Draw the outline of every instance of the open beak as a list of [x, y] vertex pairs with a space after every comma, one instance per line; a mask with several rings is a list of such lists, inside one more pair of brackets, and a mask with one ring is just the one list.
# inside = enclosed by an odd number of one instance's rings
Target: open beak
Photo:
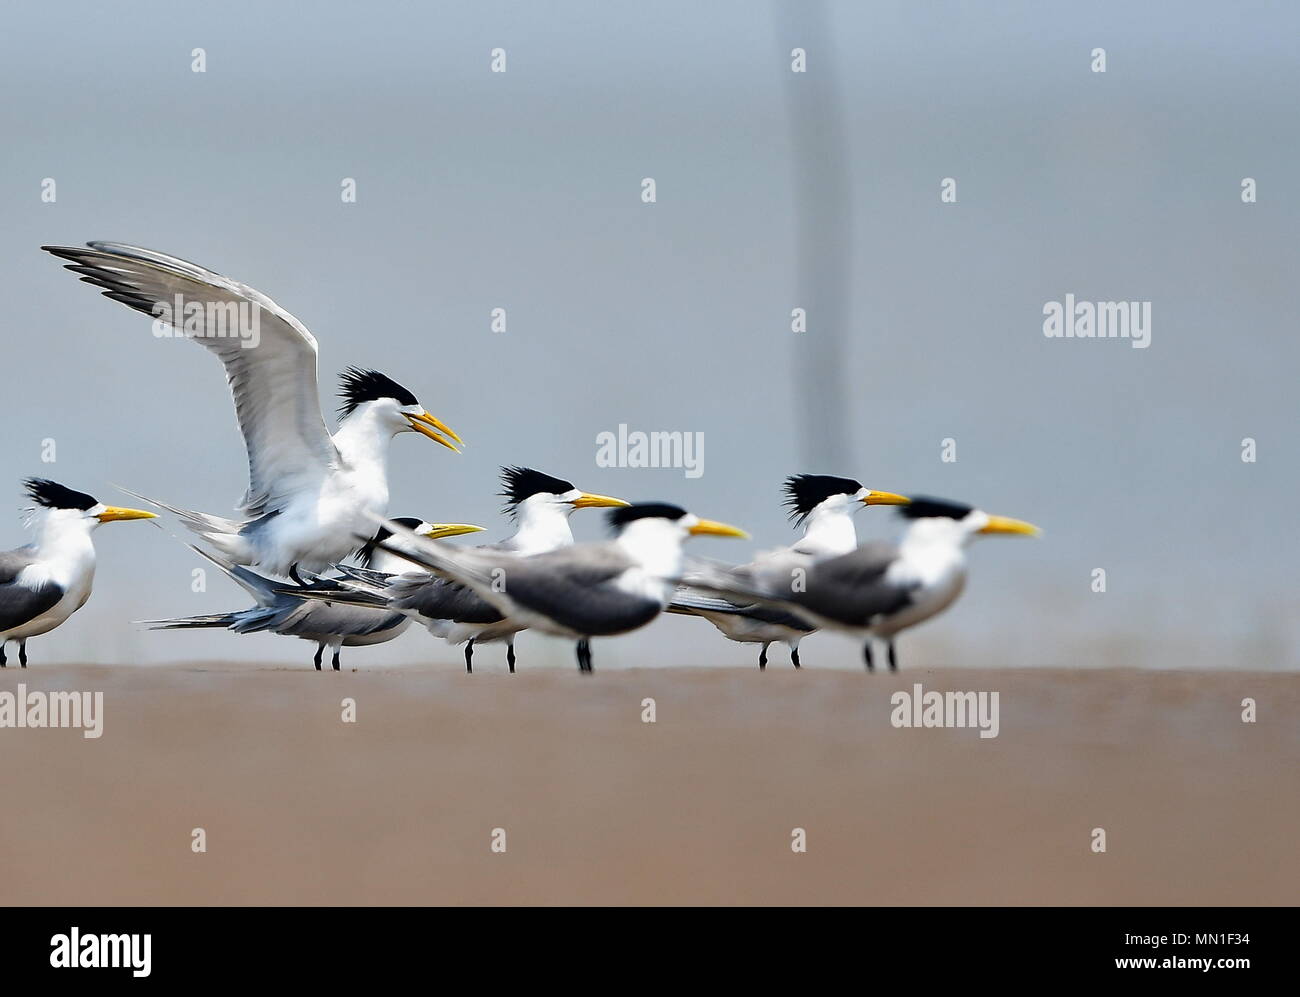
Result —
[[982, 534], [1012, 534], [1032, 536], [1038, 536], [1042, 533], [1039, 528], [1027, 522], [1007, 517], [990, 515], [987, 524], [978, 531]]
[[744, 531], [738, 528], [724, 523], [701, 519], [687, 531], [692, 535], [707, 535], [748, 539], [749, 535]]
[[102, 512], [95, 517], [101, 523], [116, 521], [136, 520], [157, 518], [156, 514], [146, 511], [134, 509], [106, 506]]
[[426, 411], [419, 414], [404, 414], [413, 430], [458, 453], [460, 452], [452, 441], [463, 444], [461, 438], [444, 423]]
[[429, 524], [429, 529], [421, 534], [431, 539], [443, 539], [449, 537], [483, 531], [487, 529], [476, 525], [464, 524]]
[[889, 492], [869, 490], [867, 495], [860, 500], [867, 506], [876, 505], [898, 506], [911, 504], [911, 499], [905, 496]]
[[618, 498], [585, 492], [576, 498], [571, 503], [575, 509], [610, 507], [628, 507], [630, 503]]

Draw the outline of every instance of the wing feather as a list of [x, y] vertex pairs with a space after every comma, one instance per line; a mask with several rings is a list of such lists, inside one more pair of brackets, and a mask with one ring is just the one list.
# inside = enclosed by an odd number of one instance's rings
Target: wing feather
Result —
[[[13, 580], [0, 584], [0, 633], [23, 625], [35, 619], [56, 605], [64, 595], [64, 588], [48, 581], [33, 588]], [[31, 560], [27, 551], [21, 549], [0, 555], [0, 574], [8, 574], [15, 568], [11, 575], [15, 580], [18, 574]]]
[[[289, 495], [315, 487], [340, 460], [321, 413], [317, 380], [317, 342], [303, 324], [260, 291], [180, 258], [137, 247], [111, 242], [90, 242], [88, 248], [47, 246], [41, 248], [71, 263], [65, 266], [110, 298], [157, 319], [164, 305], [172, 315], [179, 299], [183, 307], [195, 303], [204, 306], [201, 326], [186, 333], [217, 355], [224, 366], [248, 456], [250, 485], [239, 507], [250, 519], [275, 511]], [[248, 317], [257, 316], [257, 337], [232, 335], [228, 322], [210, 305], [250, 306]]]

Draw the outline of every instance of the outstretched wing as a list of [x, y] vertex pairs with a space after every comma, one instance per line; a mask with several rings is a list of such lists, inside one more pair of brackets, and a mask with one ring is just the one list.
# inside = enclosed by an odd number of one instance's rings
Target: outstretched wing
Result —
[[[240, 507], [251, 519], [277, 510], [288, 495], [314, 487], [339, 459], [320, 410], [316, 365], [318, 343], [299, 321], [260, 291], [184, 260], [138, 247], [108, 242], [90, 242], [88, 248], [45, 246], [41, 248], [69, 262], [66, 267], [86, 282], [104, 289], [104, 295], [154, 318], [173, 317], [184, 328], [187, 305], [201, 306], [201, 318], [196, 315], [186, 333], [216, 354], [224, 365], [248, 455], [250, 484]], [[256, 336], [241, 323], [256, 321]], [[176, 315], [178, 300], [183, 313]]]

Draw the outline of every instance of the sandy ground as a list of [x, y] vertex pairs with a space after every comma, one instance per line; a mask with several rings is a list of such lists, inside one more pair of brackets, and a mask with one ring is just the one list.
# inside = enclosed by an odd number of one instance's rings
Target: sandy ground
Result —
[[[74, 730], [0, 730], [0, 904], [723, 904], [1285, 904], [1300, 900], [1300, 675], [1131, 671], [906, 671], [898, 677], [822, 671], [703, 669], [504, 673], [425, 668], [320, 673], [217, 664], [122, 668], [43, 664], [0, 672], [0, 688], [103, 690], [104, 736], [90, 741]], [[889, 724], [891, 693], [919, 681], [927, 688], [999, 691], [1001, 735], [981, 740], [973, 730], [897, 730]], [[1240, 701], [1257, 699], [1258, 723], [1242, 723]], [[357, 723], [340, 721], [342, 698], [357, 700]], [[207, 853], [191, 852], [191, 830], [206, 829]], [[1107, 852], [1089, 849], [1095, 827], [1107, 830]], [[657, 723], [642, 723], [642, 699], [655, 699]], [[806, 829], [807, 852], [790, 849], [795, 827]], [[505, 829], [506, 852], [491, 851], [493, 828]]]

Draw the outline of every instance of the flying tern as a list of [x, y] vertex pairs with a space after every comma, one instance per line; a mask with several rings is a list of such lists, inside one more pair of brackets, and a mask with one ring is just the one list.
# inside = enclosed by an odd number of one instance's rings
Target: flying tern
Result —
[[[427, 411], [409, 390], [380, 372], [352, 367], [343, 374], [339, 429], [331, 436], [321, 415], [317, 381], [317, 342], [304, 325], [261, 292], [185, 260], [138, 247], [108, 242], [90, 242], [86, 248], [47, 246], [41, 248], [69, 262], [65, 267], [116, 300], [210, 349], [224, 365], [249, 460], [249, 485], [234, 520], [153, 502], [173, 513], [233, 563], [256, 566], [275, 574], [296, 576], [298, 568], [319, 572], [356, 550], [355, 533], [369, 531], [373, 515], [384, 515], [388, 504], [387, 455], [390, 440], [398, 433], [417, 432], [454, 451], [461, 438]], [[256, 316], [256, 336], [246, 334], [240, 316]]]

